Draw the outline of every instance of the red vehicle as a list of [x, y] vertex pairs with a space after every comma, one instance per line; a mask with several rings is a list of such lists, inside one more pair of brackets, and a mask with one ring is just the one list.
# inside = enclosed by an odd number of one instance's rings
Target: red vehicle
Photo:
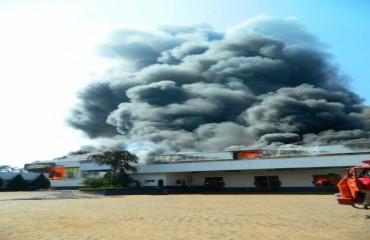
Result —
[[350, 205], [357, 208], [357, 205], [363, 205], [366, 210], [369, 203], [367, 202], [370, 197], [370, 160], [366, 160], [361, 162], [369, 165], [365, 166], [359, 166], [353, 167], [348, 169], [347, 173], [340, 181], [337, 186], [340, 192], [340, 193], [336, 194], [337, 198], [337, 201], [339, 204]]

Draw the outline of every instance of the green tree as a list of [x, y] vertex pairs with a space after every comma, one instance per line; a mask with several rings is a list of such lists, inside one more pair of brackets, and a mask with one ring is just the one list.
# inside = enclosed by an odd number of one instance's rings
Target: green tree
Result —
[[114, 185], [116, 180], [117, 169], [118, 170], [123, 171], [125, 174], [127, 170], [135, 173], [138, 171], [138, 167], [137, 167], [131, 164], [136, 164], [138, 161], [138, 157], [134, 154], [133, 154], [128, 151], [107, 151], [102, 154], [89, 155], [88, 160], [91, 160], [95, 162], [100, 166], [102, 165], [106, 165], [110, 166], [111, 170], [110, 172], [111, 176], [110, 181], [112, 185]]
[[11, 180], [8, 184], [7, 186], [9, 189], [16, 190], [24, 190], [29, 188], [29, 184], [24, 179], [21, 174], [19, 174]]
[[[114, 177], [113, 181], [115, 185], [120, 185], [126, 187], [128, 187], [130, 183], [133, 180], [129, 176], [124, 170], [123, 168], [119, 168], [118, 173], [117, 171]], [[103, 177], [104, 178], [110, 183], [112, 178], [112, 176], [111, 172], [107, 172]]]
[[44, 174], [40, 174], [33, 182], [32, 184], [33, 186], [36, 190], [39, 189], [47, 189], [49, 188], [51, 184], [49, 180], [46, 178]]
[[129, 176], [125, 171], [123, 168], [120, 168], [118, 172], [118, 174], [116, 174], [116, 183], [124, 187], [128, 187], [130, 183], [132, 180]]

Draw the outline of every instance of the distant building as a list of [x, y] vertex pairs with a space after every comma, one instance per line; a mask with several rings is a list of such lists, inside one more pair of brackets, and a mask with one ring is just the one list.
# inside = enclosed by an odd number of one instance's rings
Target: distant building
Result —
[[[244, 192], [273, 191], [319, 191], [326, 189], [334, 188], [339, 179], [346, 173], [348, 167], [360, 165], [363, 160], [370, 159], [370, 143], [359, 143], [350, 145], [324, 146], [313, 147], [287, 146], [276, 148], [249, 149], [233, 151], [184, 153], [157, 155], [152, 163], [138, 165], [140, 172], [129, 175], [141, 186], [159, 186], [174, 190], [201, 187], [222, 188], [230, 190], [234, 189]], [[36, 162], [25, 165], [25, 169], [32, 172], [39, 172], [48, 173], [52, 187], [79, 187], [83, 178], [101, 176], [108, 170], [110, 166], [100, 166], [88, 160], [86, 155], [77, 159], [67, 159], [55, 161]]]

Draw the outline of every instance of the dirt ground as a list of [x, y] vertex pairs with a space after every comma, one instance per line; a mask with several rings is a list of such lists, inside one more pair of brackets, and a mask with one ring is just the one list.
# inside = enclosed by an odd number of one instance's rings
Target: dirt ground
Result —
[[102, 239], [220, 239], [228, 240], [235, 239], [321, 239], [347, 239], [366, 240], [370, 239], [370, 210], [357, 209], [337, 204], [334, 195], [267, 195], [263, 194], [227, 195], [179, 195], [99, 196], [82, 194], [77, 191], [43, 191], [38, 192], [0, 192], [0, 240], [20, 239], [24, 240], [47, 239], [81, 239], [85, 240]]

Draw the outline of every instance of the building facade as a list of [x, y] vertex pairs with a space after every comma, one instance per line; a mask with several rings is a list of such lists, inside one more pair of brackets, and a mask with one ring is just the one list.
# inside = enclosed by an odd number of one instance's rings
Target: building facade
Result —
[[[157, 187], [165, 187], [170, 189], [213, 188], [233, 189], [245, 192], [272, 191], [319, 191], [326, 189], [334, 188], [341, 177], [345, 175], [348, 167], [361, 165], [363, 160], [370, 159], [370, 147], [366, 144], [358, 144], [354, 145], [309, 147], [290, 147], [251, 149], [234, 151], [185, 153], [157, 155], [151, 163], [139, 164], [139, 173], [129, 173], [136, 186]], [[87, 177], [103, 176], [105, 172], [109, 170], [109, 166], [100, 166], [90, 161], [84, 156], [79, 159], [42, 162], [37, 162], [25, 165], [26, 170], [36, 172], [48, 172], [52, 187], [77, 187], [82, 186], [82, 180]]]

